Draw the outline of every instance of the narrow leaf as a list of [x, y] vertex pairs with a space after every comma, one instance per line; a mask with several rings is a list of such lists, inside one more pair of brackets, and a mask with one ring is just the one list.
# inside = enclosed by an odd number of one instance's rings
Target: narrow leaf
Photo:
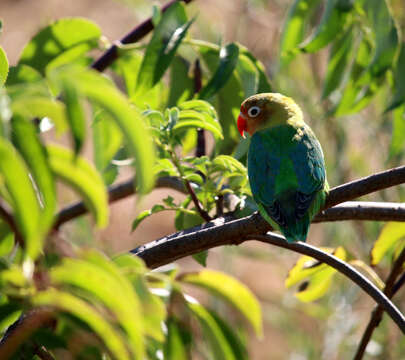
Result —
[[145, 53], [138, 75], [137, 84], [137, 92], [142, 93], [153, 87], [161, 78], [172, 61], [178, 47], [186, 34], [188, 29], [192, 21], [187, 22], [187, 17], [184, 5], [178, 2], [176, 2], [167, 9], [162, 16], [160, 21], [154, 31]]
[[380, 234], [371, 251], [371, 265], [377, 265], [383, 259], [384, 255], [393, 250], [398, 242], [405, 237], [405, 223], [395, 222], [388, 222], [383, 228]]
[[3, 48], [0, 45], [0, 86], [2, 86], [6, 81], [8, 75], [9, 69], [9, 65], [7, 57], [5, 52]]
[[136, 358], [142, 358], [143, 351], [142, 326], [141, 312], [140, 304], [135, 292], [127, 279], [120, 273], [118, 268], [110, 261], [93, 251], [89, 256], [97, 261], [92, 261], [66, 258], [61, 265], [52, 269], [50, 276], [52, 282], [56, 285], [70, 285], [80, 289], [90, 294], [99, 300], [107, 307], [109, 311], [115, 315], [120, 325], [126, 333], [129, 344], [132, 352]]
[[210, 80], [207, 85], [203, 87], [198, 95], [199, 99], [209, 99], [214, 95], [227, 83], [233, 72], [238, 62], [239, 52], [239, 48], [235, 43], [231, 43], [221, 48], [219, 55], [219, 63], [217, 68], [215, 72]]
[[68, 293], [53, 289], [40, 292], [32, 297], [31, 300], [32, 304], [36, 306], [50, 306], [74, 316], [89, 326], [98, 336], [106, 347], [117, 360], [128, 360], [131, 358], [126, 348], [126, 345], [123, 338], [118, 333], [117, 329], [111, 326], [104, 316], [98, 312], [86, 302]]
[[335, 38], [344, 27], [346, 19], [348, 12], [341, 9], [340, 4], [341, 0], [327, 0], [324, 12], [321, 19], [319, 24], [314, 33], [305, 42], [300, 45], [300, 49], [305, 52], [314, 52], [320, 49], [325, 46]]
[[164, 358], [166, 359], [187, 360], [188, 358], [185, 347], [182, 341], [181, 335], [181, 331], [177, 322], [173, 317], [168, 317], [170, 318], [166, 321], [167, 331], [166, 341], [164, 345]]
[[86, 133], [86, 119], [83, 107], [80, 99], [77, 90], [72, 83], [68, 81], [64, 81], [62, 84], [62, 96], [64, 100], [66, 107], [66, 111], [67, 119], [70, 125], [71, 135], [73, 139], [75, 153], [78, 154], [82, 147], [85, 139]]
[[254, 63], [250, 59], [250, 58], [243, 54], [240, 54], [239, 57], [236, 69], [236, 71], [241, 81], [242, 86], [244, 91], [244, 97], [248, 97], [257, 93], [259, 84], [259, 72], [256, 67]]
[[42, 230], [44, 234], [49, 230], [52, 225], [56, 206], [56, 192], [53, 175], [49, 166], [46, 152], [38, 136], [35, 126], [29, 121], [15, 115], [12, 121], [12, 128], [13, 142], [29, 167], [32, 176], [38, 189], [42, 207], [40, 222]]
[[177, 105], [187, 100], [192, 97], [194, 86], [193, 79], [189, 75], [189, 65], [186, 60], [179, 56], [175, 56], [173, 60], [171, 65], [170, 76], [170, 81], [168, 101], [167, 107], [172, 107]]
[[47, 149], [49, 156], [49, 163], [52, 170], [55, 175], [60, 178], [69, 185], [81, 195], [88, 208], [94, 215], [96, 222], [99, 227], [103, 227], [107, 225], [108, 219], [108, 201], [106, 189], [102, 179], [93, 166], [83, 158], [74, 154], [71, 150], [55, 145], [48, 145]]
[[32, 259], [36, 258], [41, 250], [42, 246], [42, 235], [40, 229], [40, 209], [38, 200], [31, 181], [28, 174], [28, 170], [23, 160], [12, 145], [3, 138], [0, 138], [0, 171], [5, 185], [13, 203], [11, 205], [19, 228], [25, 241], [25, 244], [28, 256]]
[[391, 111], [405, 102], [405, 42], [403, 42], [401, 48], [400, 54], [397, 61], [394, 72], [394, 94], [393, 98], [385, 111]]
[[194, 316], [196, 316], [200, 323], [205, 337], [207, 341], [210, 345], [212, 349], [213, 355], [212, 359], [219, 360], [236, 360], [230, 344], [228, 342], [221, 328], [215, 320], [207, 310], [201, 305], [197, 303], [191, 302], [186, 303], [188, 307], [192, 312]]
[[216, 138], [223, 138], [222, 130], [220, 125], [218, 121], [210, 116], [193, 110], [184, 110], [180, 112], [178, 120], [176, 124], [172, 129], [173, 133], [177, 133], [184, 130], [188, 128], [199, 128], [204, 129], [211, 132]]
[[261, 336], [262, 332], [262, 324], [260, 304], [256, 298], [247, 287], [235, 279], [223, 273], [207, 269], [198, 273], [185, 275], [182, 279], [182, 281], [188, 283], [207, 289], [215, 295], [221, 297], [231, 304], [245, 316], [247, 320], [251, 323], [258, 336]]
[[391, 158], [400, 155], [404, 151], [405, 147], [405, 103], [401, 106], [396, 108], [393, 112], [393, 117], [392, 134], [389, 155]]
[[319, 2], [319, 0], [295, 0], [293, 4], [289, 9], [282, 33], [281, 39], [280, 52], [281, 56], [280, 61], [282, 65], [287, 65], [296, 55], [299, 52], [298, 45], [302, 42], [306, 24], [307, 24], [314, 9]]

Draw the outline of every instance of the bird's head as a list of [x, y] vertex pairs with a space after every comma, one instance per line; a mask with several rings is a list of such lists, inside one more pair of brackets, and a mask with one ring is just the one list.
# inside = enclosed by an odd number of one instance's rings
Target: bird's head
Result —
[[238, 118], [237, 123], [238, 129], [242, 137], [244, 137], [244, 132], [248, 132], [252, 136], [257, 131], [266, 128], [282, 125], [287, 123], [296, 124], [303, 123], [303, 118], [302, 113], [298, 105], [290, 98], [278, 93], [262, 93], [251, 96], [243, 101]]

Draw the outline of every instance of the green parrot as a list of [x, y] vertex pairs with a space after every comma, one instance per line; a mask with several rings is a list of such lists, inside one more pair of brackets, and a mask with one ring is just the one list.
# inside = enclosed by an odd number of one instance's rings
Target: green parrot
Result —
[[288, 242], [305, 241], [312, 218], [317, 214], [324, 203], [329, 188], [327, 183], [323, 153], [319, 142], [311, 129], [304, 121], [302, 112], [299, 106], [290, 98], [277, 93], [263, 93], [249, 97], [242, 103], [237, 122], [238, 129], [242, 136], [247, 132], [251, 135], [251, 140], [248, 153], [248, 175], [253, 197], [258, 206], [260, 213], [273, 228], [282, 231]]

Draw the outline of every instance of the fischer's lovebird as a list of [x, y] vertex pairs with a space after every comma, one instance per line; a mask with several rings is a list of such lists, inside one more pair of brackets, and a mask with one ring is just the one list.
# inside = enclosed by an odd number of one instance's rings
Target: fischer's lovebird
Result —
[[302, 112], [299, 106], [290, 98], [277, 93], [264, 93], [250, 96], [242, 103], [237, 125], [240, 133], [244, 138], [244, 131], [252, 135], [248, 153], [248, 171], [249, 181], [253, 197], [258, 206], [260, 213], [274, 229], [281, 230], [288, 242], [305, 241], [312, 218], [317, 214], [324, 203], [328, 190], [323, 153], [319, 142], [311, 129], [304, 121]]

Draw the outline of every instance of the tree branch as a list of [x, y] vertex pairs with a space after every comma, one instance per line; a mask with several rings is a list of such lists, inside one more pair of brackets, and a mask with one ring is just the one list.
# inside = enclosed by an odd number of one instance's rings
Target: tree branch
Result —
[[[380, 323], [382, 319], [383, 313], [385, 309], [379, 304], [373, 311], [369, 322], [364, 332], [359, 346], [355, 355], [354, 360], [361, 360], [363, 357], [367, 346], [370, 340], [375, 329]], [[400, 275], [402, 271], [402, 267], [405, 261], [405, 248], [404, 248], [394, 264], [386, 281], [384, 292], [388, 298], [392, 298], [394, 294], [394, 287], [396, 278]]]
[[[136, 27], [119, 41], [122, 44], [128, 44], [137, 42], [153, 30], [154, 26], [152, 22], [152, 18], [149, 18], [143, 22]], [[111, 65], [118, 57], [118, 46], [114, 44], [99, 58], [91, 64], [91, 69], [92, 68], [100, 72], [104, 71], [107, 67]], [[172, 0], [161, 8], [161, 13], [165, 12], [168, 8], [176, 2], [181, 1], [187, 4], [194, 0]]]

